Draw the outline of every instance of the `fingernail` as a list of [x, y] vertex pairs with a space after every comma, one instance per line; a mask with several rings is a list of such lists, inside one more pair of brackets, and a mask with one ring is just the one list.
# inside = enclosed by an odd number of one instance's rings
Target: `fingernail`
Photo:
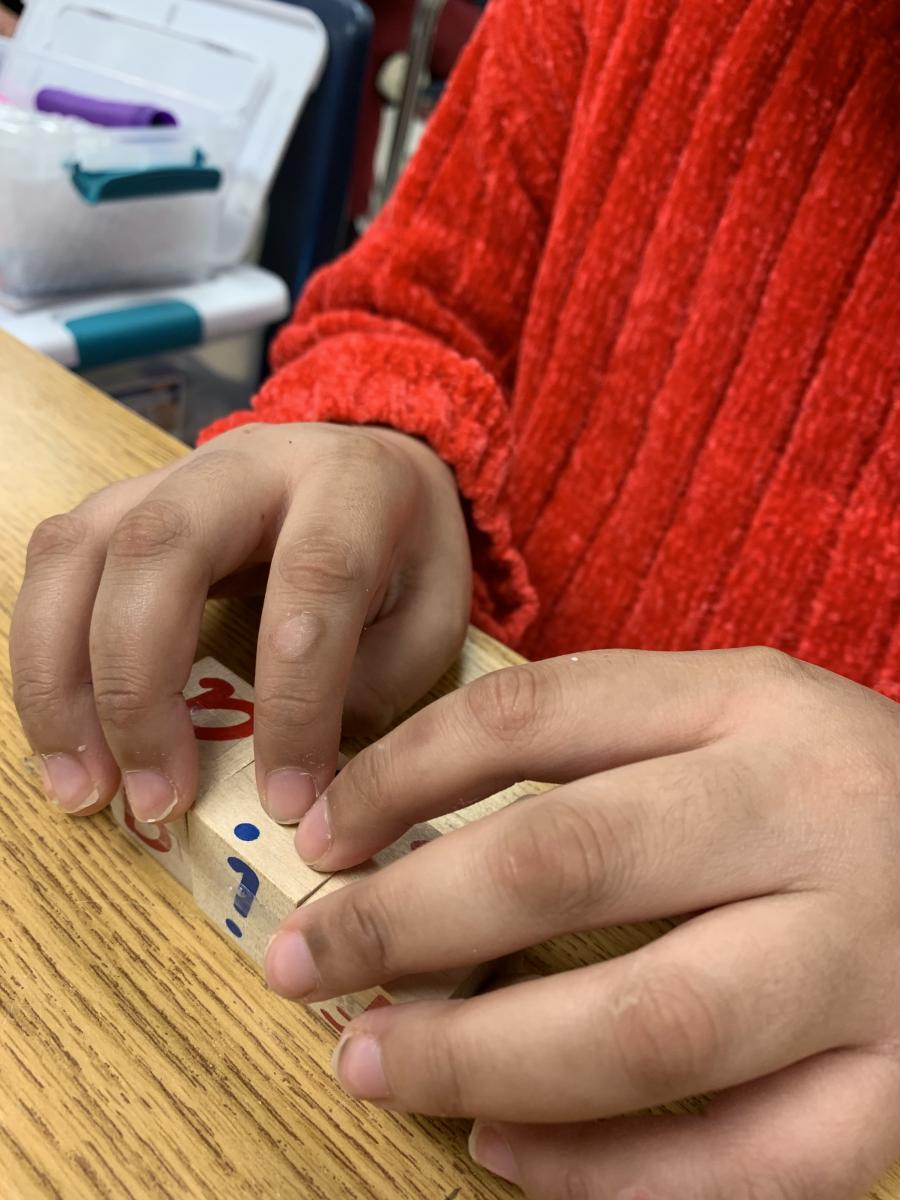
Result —
[[316, 802], [307, 814], [298, 828], [295, 838], [295, 845], [298, 852], [307, 863], [315, 863], [324, 856], [331, 846], [333, 840], [327, 799], [323, 795]]
[[134, 816], [140, 821], [153, 822], [164, 820], [175, 808], [177, 799], [173, 784], [161, 772], [153, 770], [139, 770], [124, 773], [124, 784], [127, 800]]
[[74, 756], [62, 753], [39, 756], [39, 768], [44, 788], [50, 800], [67, 813], [76, 813], [85, 809], [96, 803], [99, 797], [99, 792], [82, 763]]
[[469, 1140], [469, 1152], [472, 1159], [478, 1164], [494, 1174], [514, 1184], [519, 1184], [520, 1178], [516, 1163], [506, 1138], [493, 1126], [476, 1121], [473, 1125]]
[[319, 985], [319, 975], [312, 955], [305, 937], [297, 931], [287, 930], [275, 935], [271, 940], [265, 954], [265, 973], [268, 984], [277, 993], [285, 998], [301, 999], [315, 990]]
[[365, 1100], [386, 1100], [390, 1095], [383, 1067], [380, 1046], [374, 1037], [362, 1034], [344, 1034], [336, 1049], [332, 1061], [332, 1069], [345, 1090], [357, 1098]]
[[285, 768], [272, 771], [266, 776], [265, 791], [266, 810], [275, 821], [284, 824], [296, 824], [312, 806], [316, 800], [317, 790], [313, 777], [307, 773], [293, 768]]

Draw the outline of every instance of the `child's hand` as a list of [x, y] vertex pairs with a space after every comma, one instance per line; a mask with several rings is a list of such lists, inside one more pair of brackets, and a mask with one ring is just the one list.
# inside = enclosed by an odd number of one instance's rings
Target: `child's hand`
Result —
[[93, 812], [111, 800], [123, 770], [135, 815], [147, 820], [179, 815], [192, 804], [197, 784], [197, 751], [182, 691], [195, 656], [204, 602], [210, 589], [241, 588], [253, 574], [265, 589], [256, 677], [255, 749], [267, 806], [276, 818], [297, 820], [333, 775], [343, 712], [348, 726], [379, 732], [442, 675], [464, 640], [470, 604], [470, 561], [465, 525], [452, 473], [429, 448], [413, 439], [386, 429], [299, 424], [247, 426], [219, 438], [170, 468], [107, 488], [73, 510], [39, 525], [30, 544], [25, 578], [14, 616], [11, 649], [16, 705], [53, 797], [67, 811]]
[[[559, 780], [561, 786], [424, 846], [371, 878], [299, 910], [285, 924], [267, 954], [268, 981], [283, 995], [325, 998], [412, 973], [486, 960], [567, 932], [678, 914], [694, 914], [666, 936], [627, 956], [465, 1001], [378, 1009], [353, 1022], [338, 1054], [337, 1071], [350, 1092], [400, 1110], [482, 1118], [472, 1143], [483, 1163], [519, 1181], [534, 1200], [852, 1200], [900, 1146], [900, 708], [872, 691], [771, 651], [754, 649], [690, 654], [596, 652], [495, 673], [423, 710], [349, 764], [297, 830], [298, 848], [327, 870], [357, 863], [408, 827], [523, 779]], [[696, 1093], [727, 1088], [705, 1119], [635, 1117], [593, 1122]]]

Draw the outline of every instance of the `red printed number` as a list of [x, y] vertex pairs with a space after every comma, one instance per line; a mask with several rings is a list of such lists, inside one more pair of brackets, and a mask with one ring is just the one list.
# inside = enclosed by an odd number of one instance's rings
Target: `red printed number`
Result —
[[[157, 833], [155, 837], [150, 837], [139, 827], [127, 801], [123, 804], [125, 825], [145, 844], [159, 853], [168, 853], [173, 847], [172, 837], [164, 825], [156, 826]], [[145, 825], [145, 829], [153, 827]]]
[[[320, 1009], [320, 1015], [340, 1034], [352, 1020], [351, 1015], [344, 1009], [335, 1004], [336, 1015], [327, 1009]], [[392, 1001], [383, 995], [378, 995], [362, 1010], [366, 1012], [392, 1005]]]
[[204, 710], [233, 711], [246, 714], [245, 719], [237, 723], [220, 726], [194, 725], [195, 736], [200, 740], [218, 741], [237, 740], [250, 736], [253, 732], [253, 702], [234, 696], [234, 687], [225, 680], [214, 677], [206, 677], [199, 680], [199, 686], [204, 690], [198, 695], [187, 700], [189, 710]]
[[388, 1006], [391, 1006], [392, 1002], [384, 995], [378, 995], [368, 1004], [364, 1010], [366, 1012]]

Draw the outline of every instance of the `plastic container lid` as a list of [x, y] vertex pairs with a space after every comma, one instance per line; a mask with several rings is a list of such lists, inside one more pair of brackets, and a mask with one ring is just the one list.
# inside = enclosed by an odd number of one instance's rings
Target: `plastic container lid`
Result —
[[253, 214], [269, 188], [297, 118], [320, 77], [327, 55], [327, 35], [319, 19], [307, 10], [271, 0], [142, 0], [138, 6], [133, 0], [30, 0], [12, 41], [7, 45], [0, 72], [0, 93], [28, 108], [41, 88], [49, 86], [80, 91], [109, 99], [153, 103], [175, 114], [181, 125], [197, 130], [227, 130], [229, 143], [228, 184], [217, 262], [230, 262], [239, 256]]

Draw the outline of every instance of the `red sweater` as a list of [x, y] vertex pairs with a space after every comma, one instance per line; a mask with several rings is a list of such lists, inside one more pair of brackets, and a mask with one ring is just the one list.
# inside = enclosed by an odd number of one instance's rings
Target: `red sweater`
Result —
[[352, 252], [313, 279], [273, 349], [274, 372], [249, 412], [226, 418], [210, 434], [255, 419], [381, 423], [424, 437], [453, 468], [472, 515], [476, 622], [535, 658], [587, 647], [699, 648], [768, 643], [900, 697], [900, 136], [900, 4], [887, 0], [494, 0], [394, 200]]

